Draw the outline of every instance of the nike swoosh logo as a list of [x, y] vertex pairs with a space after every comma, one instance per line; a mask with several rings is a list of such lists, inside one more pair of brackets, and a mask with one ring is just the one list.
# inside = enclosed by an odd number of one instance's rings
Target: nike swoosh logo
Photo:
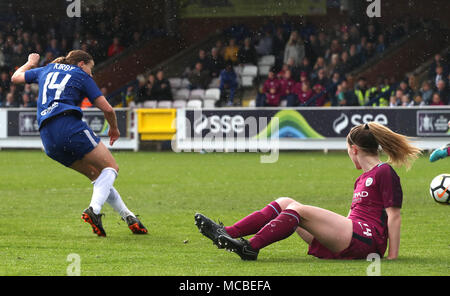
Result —
[[441, 193], [437, 193], [438, 197], [441, 198], [442, 198], [447, 191], [450, 185], [449, 186], [448, 185], [446, 189], [445, 187], [445, 190], [440, 194]]

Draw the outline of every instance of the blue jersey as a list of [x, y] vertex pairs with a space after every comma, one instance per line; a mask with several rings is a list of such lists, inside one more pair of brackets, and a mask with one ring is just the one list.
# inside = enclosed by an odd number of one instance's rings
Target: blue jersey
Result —
[[93, 104], [95, 99], [102, 95], [102, 94], [92, 77], [77, 66], [63, 64], [53, 63], [46, 66], [29, 70], [25, 72], [25, 79], [26, 83], [39, 83], [39, 94], [37, 104], [37, 117], [39, 128], [44, 120], [68, 110], [73, 110], [79, 113], [80, 119], [82, 116], [82, 109], [79, 107], [82, 101], [86, 96]]

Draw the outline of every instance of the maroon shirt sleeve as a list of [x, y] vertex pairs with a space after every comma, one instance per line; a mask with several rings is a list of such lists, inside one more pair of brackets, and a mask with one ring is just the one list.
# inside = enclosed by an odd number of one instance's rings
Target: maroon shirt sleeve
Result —
[[401, 208], [402, 206], [403, 195], [399, 177], [391, 166], [385, 164], [383, 169], [379, 173], [377, 177], [379, 186], [379, 190], [383, 204], [383, 208], [396, 207]]

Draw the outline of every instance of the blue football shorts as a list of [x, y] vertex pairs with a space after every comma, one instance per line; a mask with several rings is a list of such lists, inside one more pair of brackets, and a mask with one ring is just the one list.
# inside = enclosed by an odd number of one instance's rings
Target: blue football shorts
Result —
[[66, 166], [69, 167], [77, 160], [81, 159], [96, 147], [100, 141], [100, 139], [91, 129], [88, 125], [77, 116], [73, 114], [66, 114], [62, 115], [58, 115], [48, 121], [41, 127], [40, 134], [45, 151], [48, 156]]

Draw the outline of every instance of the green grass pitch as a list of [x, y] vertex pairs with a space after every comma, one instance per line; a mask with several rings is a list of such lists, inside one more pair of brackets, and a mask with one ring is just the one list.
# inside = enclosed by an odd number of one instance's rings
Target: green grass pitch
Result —
[[[104, 226], [108, 236], [103, 239], [94, 235], [89, 225], [80, 219], [81, 212], [89, 203], [93, 186], [85, 177], [51, 160], [42, 151], [0, 151], [0, 275], [65, 275], [68, 266], [67, 255], [74, 253], [81, 257], [81, 275], [320, 275], [365, 275], [370, 262], [364, 260], [344, 261], [322, 260], [306, 255], [307, 245], [295, 235], [262, 250], [256, 263], [241, 261], [237, 255], [218, 249], [199, 233], [194, 223], [194, 214], [198, 211], [214, 219], [219, 219], [227, 225], [260, 208], [278, 197], [289, 196], [303, 203], [322, 207], [347, 216], [351, 201], [354, 181], [361, 172], [355, 170], [346, 153], [281, 153], [278, 162], [271, 164], [260, 163], [260, 155], [253, 153], [213, 153], [209, 154], [185, 153], [118, 152], [114, 154], [121, 169], [115, 185], [130, 209], [140, 216], [149, 231], [148, 236], [134, 236], [108, 204], [104, 206]], [[402, 181], [404, 195], [400, 255], [396, 261], [381, 260], [381, 275], [450, 275], [450, 235], [449, 220], [450, 206], [439, 205], [432, 200], [428, 192], [429, 183], [435, 175], [449, 172], [450, 159], [431, 164], [425, 156], [416, 161], [411, 170], [397, 169]]]

